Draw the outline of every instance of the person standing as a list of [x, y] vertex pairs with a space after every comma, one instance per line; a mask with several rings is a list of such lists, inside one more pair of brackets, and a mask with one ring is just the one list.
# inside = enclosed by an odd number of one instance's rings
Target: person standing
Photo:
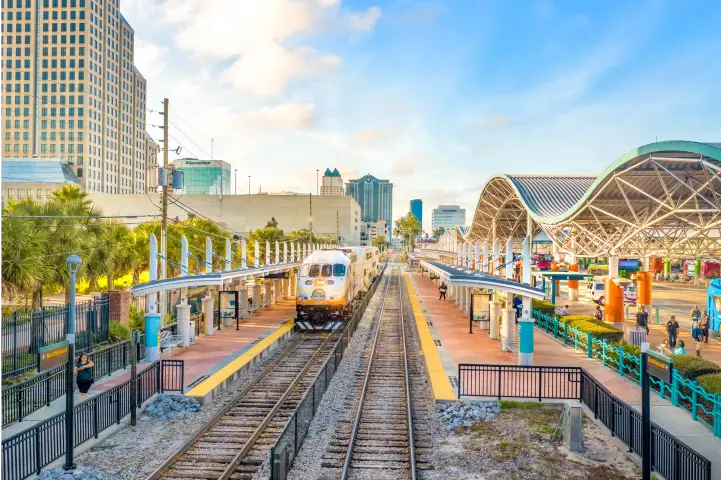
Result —
[[700, 323], [701, 317], [701, 312], [698, 305], [695, 305], [694, 310], [693, 308], [690, 314], [690, 315], [692, 323], [692, 329], [698, 326], [699, 321]]
[[648, 320], [648, 314], [645, 310], [645, 306], [640, 306], [638, 311], [636, 315], [636, 329], [642, 328], [646, 330], [647, 334], [649, 333]]
[[87, 398], [87, 394], [94, 381], [92, 369], [94, 366], [93, 362], [89, 360], [88, 355], [84, 352], [82, 352], [77, 361], [75, 366], [76, 382], [82, 398]]
[[674, 354], [677, 355], [684, 355], [687, 353], [685, 348], [685, 344], [682, 339], [681, 341], [680, 339], [678, 347], [677, 346], [674, 350]]
[[597, 305], [593, 317], [594, 315], [594, 319], [601, 321], [603, 320], [603, 313], [601, 309], [600, 305]]
[[671, 316], [670, 320], [666, 323], [666, 328], [668, 335], [670, 348], [674, 349], [676, 346], [677, 339], [680, 326], [675, 317], [676, 316]]
[[445, 300], [446, 298], [447, 288], [447, 284], [446, 286], [445, 282], [442, 282], [439, 288], [439, 294], [440, 292], [439, 300]]

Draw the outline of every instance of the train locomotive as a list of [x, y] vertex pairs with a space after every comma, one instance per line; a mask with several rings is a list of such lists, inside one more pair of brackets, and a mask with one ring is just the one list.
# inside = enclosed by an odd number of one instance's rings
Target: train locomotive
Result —
[[347, 247], [339, 249], [316, 251], [305, 259], [298, 274], [296, 296], [297, 328], [304, 330], [328, 330], [339, 328], [352, 310], [354, 303], [363, 297], [370, 287], [380, 271], [380, 257], [377, 247]]

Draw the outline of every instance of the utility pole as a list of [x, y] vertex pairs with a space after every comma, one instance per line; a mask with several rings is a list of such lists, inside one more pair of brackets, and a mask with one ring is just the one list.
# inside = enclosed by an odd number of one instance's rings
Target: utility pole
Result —
[[235, 195], [237, 195], [237, 169], [234, 170], [235, 182]]
[[214, 138], [211, 138], [211, 160], [214, 159]]
[[250, 182], [251, 177], [252, 176], [248, 175], [248, 194], [251, 195], [251, 191]]
[[339, 212], [337, 209], [336, 214], [336, 241], [338, 245], [340, 244], [339, 227]]
[[316, 193], [318, 196], [319, 192], [319, 169], [316, 170], [317, 176], [317, 191]]
[[[167, 279], [167, 228], [168, 206], [168, 183], [166, 178], [162, 187], [162, 210], [161, 233], [161, 279]], [[163, 104], [163, 143], [164, 147], [163, 152], [163, 164], [164, 170], [167, 176], [168, 169], [169, 131], [168, 133], [169, 111], [169, 99], [164, 97]], [[161, 294], [160, 323], [161, 327], [165, 326], [166, 310], [166, 292], [162, 290]]]

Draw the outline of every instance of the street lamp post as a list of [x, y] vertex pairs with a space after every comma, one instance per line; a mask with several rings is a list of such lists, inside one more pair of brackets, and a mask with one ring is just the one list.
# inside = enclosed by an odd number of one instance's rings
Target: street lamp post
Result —
[[74, 458], [74, 433], [73, 429], [74, 425], [73, 411], [74, 407], [74, 390], [73, 386], [74, 374], [75, 338], [75, 304], [76, 282], [76, 274], [82, 261], [79, 256], [72, 254], [66, 261], [70, 274], [70, 284], [67, 329], [68, 351], [68, 359], [66, 369], [66, 410], [65, 419], [66, 441], [66, 458], [64, 469], [67, 471], [75, 469]]
[[251, 192], [250, 187], [250, 181], [251, 177], [252, 176], [248, 175], [248, 193], [250, 196]]
[[234, 194], [237, 195], [237, 169], [234, 169], [235, 185], [235, 189]]
[[316, 170], [317, 176], [317, 195], [319, 195], [319, 169]]

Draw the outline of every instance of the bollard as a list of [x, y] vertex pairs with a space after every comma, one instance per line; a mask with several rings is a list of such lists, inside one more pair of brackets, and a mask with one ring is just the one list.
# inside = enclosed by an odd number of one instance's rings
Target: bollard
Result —
[[629, 308], [630, 304], [625, 304], [625, 307], [624, 320], [628, 320], [629, 318]]
[[660, 309], [659, 307], [655, 307], [655, 322], [657, 325], [660, 324]]

